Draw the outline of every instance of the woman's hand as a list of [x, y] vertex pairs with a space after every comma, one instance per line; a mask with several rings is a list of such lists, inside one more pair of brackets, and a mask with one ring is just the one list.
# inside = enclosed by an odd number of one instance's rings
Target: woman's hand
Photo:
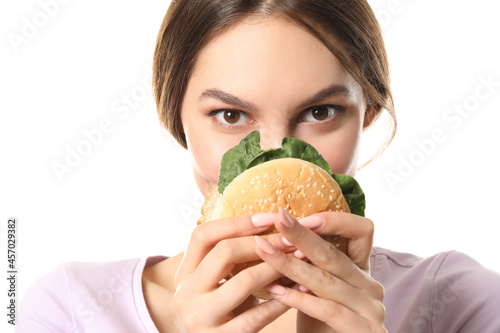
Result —
[[[281, 273], [299, 284], [297, 288], [287, 288], [274, 284], [267, 286], [274, 299], [299, 310], [298, 331], [307, 332], [387, 332], [384, 327], [385, 309], [382, 303], [384, 295], [384, 288], [369, 275], [369, 258], [372, 246], [374, 224], [368, 219], [348, 213], [329, 212], [319, 213], [303, 219], [299, 223], [284, 210], [280, 209], [275, 225], [282, 235], [299, 250], [294, 255], [286, 254], [256, 235], [257, 254], [267, 263]], [[318, 234], [340, 235], [349, 239], [347, 256], [330, 243], [322, 239]], [[305, 262], [304, 258], [309, 259], [311, 263]]]
[[[273, 300], [259, 304], [251, 294], [267, 285], [282, 275], [265, 263], [261, 263], [244, 270], [223, 284], [219, 284], [230, 272], [236, 264], [260, 259], [255, 252], [255, 242], [252, 236], [264, 231], [274, 224], [275, 214], [260, 214], [256, 215], [244, 215], [208, 222], [197, 227], [192, 234], [189, 244], [175, 278], [176, 291], [173, 299], [181, 332], [257, 332], [289, 309], [289, 307], [280, 302]], [[265, 236], [269, 244], [274, 243], [276, 247], [285, 252], [293, 251], [293, 247], [284, 245], [278, 234]]]

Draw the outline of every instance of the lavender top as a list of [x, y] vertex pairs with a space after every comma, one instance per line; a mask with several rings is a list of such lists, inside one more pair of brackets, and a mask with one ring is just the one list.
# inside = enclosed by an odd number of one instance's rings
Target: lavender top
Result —
[[[373, 248], [371, 256], [371, 275], [385, 286], [386, 294], [384, 302], [387, 312], [385, 325], [389, 332], [475, 332], [500, 332], [500, 275], [485, 268], [466, 255], [453, 251], [439, 254], [425, 259], [409, 254], [395, 252], [380, 248]], [[105, 263], [65, 263], [33, 285], [21, 302], [16, 333], [76, 332], [141, 332], [158, 333], [146, 307], [142, 290], [141, 278], [144, 267], [166, 259], [163, 255], [144, 259], [134, 259]]]

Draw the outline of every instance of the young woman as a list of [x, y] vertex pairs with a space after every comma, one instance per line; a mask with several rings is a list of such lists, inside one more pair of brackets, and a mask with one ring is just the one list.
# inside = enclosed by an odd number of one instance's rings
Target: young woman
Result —
[[[40, 281], [25, 299], [18, 328], [20, 332], [384, 332], [494, 332], [500, 330], [496, 309], [500, 305], [499, 276], [485, 269], [462, 253], [444, 253], [425, 259], [372, 247], [374, 224], [368, 219], [350, 214], [327, 212], [309, 216], [298, 222], [282, 210], [279, 214], [249, 214], [203, 224], [195, 229], [185, 252], [171, 258], [159, 257], [102, 264], [68, 264]], [[194, 176], [201, 191], [205, 193], [217, 182], [221, 156], [253, 130], [261, 132], [261, 148], [279, 147], [284, 136], [303, 139], [317, 148], [335, 173], [355, 175], [361, 133], [371, 125], [383, 111], [395, 118], [390, 91], [387, 60], [379, 27], [371, 9], [364, 0], [336, 1], [285, 0], [253, 1], [233, 0], [207, 1], [178, 0], [172, 3], [163, 22], [155, 51], [153, 83], [160, 121], [192, 155]], [[243, 271], [222, 285], [218, 284], [233, 264], [260, 259], [266, 262]], [[348, 254], [344, 255], [321, 238], [321, 234], [339, 234], [349, 239]], [[269, 288], [274, 300], [259, 303], [250, 294], [263, 287]], [[283, 275], [297, 282], [297, 286], [288, 289], [271, 283]], [[308, 263], [288, 253], [291, 247], [283, 241], [283, 236], [309, 259]], [[273, 225], [281, 232], [266, 238], [253, 237]]]

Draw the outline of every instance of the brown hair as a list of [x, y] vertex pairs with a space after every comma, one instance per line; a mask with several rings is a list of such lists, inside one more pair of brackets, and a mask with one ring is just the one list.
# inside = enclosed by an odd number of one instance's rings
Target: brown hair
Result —
[[198, 54], [209, 41], [246, 16], [254, 14], [267, 15], [279, 15], [302, 27], [323, 43], [337, 58], [363, 89], [368, 104], [375, 109], [377, 119], [383, 109], [388, 111], [393, 121], [392, 130], [382, 148], [374, 157], [379, 156], [394, 137], [396, 129], [396, 117], [391, 93], [388, 62], [380, 27], [372, 10], [365, 0], [185, 0], [173, 0], [162, 23], [155, 47], [153, 67], [153, 89], [160, 122], [183, 147], [187, 148], [186, 139], [183, 132], [180, 114], [185, 91]]

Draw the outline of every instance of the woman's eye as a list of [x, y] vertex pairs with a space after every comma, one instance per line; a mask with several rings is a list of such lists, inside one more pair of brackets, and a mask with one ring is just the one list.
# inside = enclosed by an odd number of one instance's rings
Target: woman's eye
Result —
[[234, 125], [238, 125], [243, 124], [247, 122], [249, 117], [244, 113], [242, 111], [232, 110], [216, 110], [218, 111], [214, 111], [215, 115], [220, 122], [224, 124]]
[[303, 118], [302, 116], [302, 121], [313, 122], [322, 122], [327, 120], [335, 116], [338, 111], [341, 111], [340, 107], [332, 105], [322, 105], [320, 106], [316, 106], [312, 107], [305, 111]]

